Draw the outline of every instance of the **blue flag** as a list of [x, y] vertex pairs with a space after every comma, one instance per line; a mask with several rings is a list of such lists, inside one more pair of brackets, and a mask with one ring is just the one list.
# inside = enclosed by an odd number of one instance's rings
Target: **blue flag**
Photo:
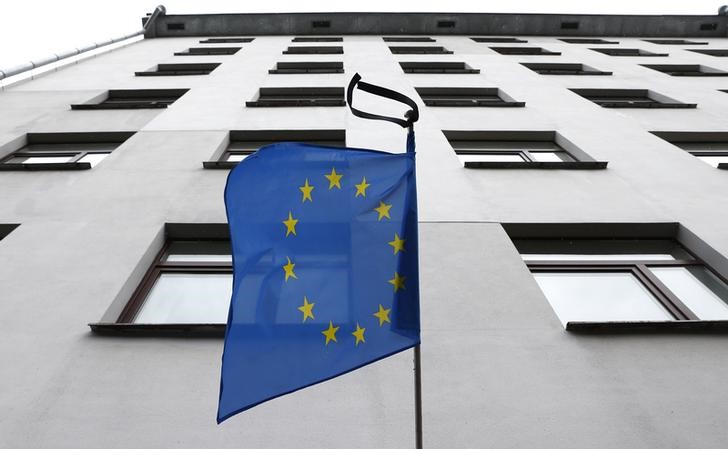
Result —
[[[399, 154], [360, 149], [336, 148], [296, 143], [280, 143], [264, 147], [241, 162], [229, 175], [224, 194], [231, 237], [234, 273], [233, 290], [224, 344], [218, 414], [218, 423], [257, 404], [340, 375], [419, 344], [419, 310], [415, 155], [413, 151]], [[412, 150], [415, 142], [411, 132], [408, 144]]]

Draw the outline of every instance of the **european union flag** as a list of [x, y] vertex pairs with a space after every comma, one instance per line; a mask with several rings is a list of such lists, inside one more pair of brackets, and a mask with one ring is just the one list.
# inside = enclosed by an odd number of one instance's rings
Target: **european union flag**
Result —
[[218, 416], [218, 422], [263, 402], [340, 375], [419, 344], [419, 311], [415, 153], [394, 154], [371, 150], [327, 147], [296, 143], [280, 143], [264, 147], [241, 162], [229, 175], [224, 194], [231, 236], [234, 272], [233, 290], [224, 346]]

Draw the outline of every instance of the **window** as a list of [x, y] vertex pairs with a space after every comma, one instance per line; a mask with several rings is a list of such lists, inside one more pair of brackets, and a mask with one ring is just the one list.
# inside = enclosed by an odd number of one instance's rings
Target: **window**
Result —
[[724, 132], [653, 132], [651, 133], [682, 149], [706, 163], [716, 168], [728, 170], [728, 133]]
[[232, 55], [238, 52], [242, 47], [192, 47], [187, 50], [182, 52], [175, 52], [174, 55], [177, 56], [194, 56], [217, 55]]
[[204, 44], [212, 44], [233, 43], [247, 43], [252, 42], [255, 38], [209, 38], [204, 40], [200, 40], [199, 43]]
[[453, 52], [448, 50], [441, 46], [390, 46], [389, 48], [392, 54], [453, 54]]
[[592, 67], [583, 64], [575, 63], [522, 63], [520, 64], [542, 75], [612, 75], [612, 72], [601, 71]]
[[18, 224], [12, 224], [0, 223], [0, 240], [1, 240], [7, 236], [11, 232], [20, 225]]
[[287, 50], [283, 51], [283, 54], [343, 54], [343, 46], [296, 46], [294, 47], [288, 47]]
[[525, 106], [525, 102], [518, 102], [509, 97], [497, 88], [444, 88], [423, 87], [415, 89], [427, 106], [473, 107], [521, 107]]
[[259, 96], [256, 100], [246, 102], [246, 107], [294, 107], [317, 106], [345, 106], [344, 93], [344, 89], [337, 87], [281, 87], [279, 88], [260, 88], [259, 92]]
[[251, 130], [249, 131], [231, 131], [228, 137], [212, 157], [210, 161], [203, 162], [203, 167], [209, 169], [229, 169], [261, 147], [278, 142], [300, 142], [328, 146], [345, 146], [345, 130]]
[[642, 64], [642, 66], [660, 72], [673, 76], [697, 76], [701, 77], [712, 76], [728, 76], [728, 72], [696, 64]]
[[590, 48], [590, 50], [612, 56], [642, 57], [665, 57], [669, 55], [666, 53], [654, 53], [646, 51], [641, 49], [631, 48]]
[[[549, 225], [503, 225], [560, 320], [568, 331], [595, 323], [623, 322], [640, 323], [641, 327], [647, 322], [667, 323], [700, 320], [728, 320], [728, 288], [724, 277], [706, 264], [698, 255], [690, 251], [677, 237], [683, 236], [725, 267], [726, 260], [688, 231], [676, 224], [666, 223], [650, 225], [629, 224]], [[566, 235], [570, 231], [576, 232], [574, 237]], [[637, 235], [629, 236], [634, 231]]]
[[561, 39], [558, 39], [564, 42], [574, 44], [619, 44], [619, 41], [610, 41], [598, 38], [565, 38]]
[[94, 98], [83, 104], [72, 104], [70, 109], [77, 110], [120, 109], [167, 108], [188, 91], [188, 89], [150, 89], [140, 90], [110, 90], [105, 94], [99, 97]]
[[483, 43], [527, 43], [528, 41], [513, 37], [470, 37], [474, 42]]
[[724, 57], [728, 56], [728, 49], [688, 49], [688, 51], [718, 57]]
[[143, 325], [225, 325], [232, 291], [232, 258], [226, 226], [217, 225], [207, 232], [211, 238], [197, 239], [169, 237], [163, 247], [154, 260], [140, 284], [122, 311], [116, 323]]
[[700, 42], [692, 41], [681, 39], [642, 39], [646, 42], [662, 45], [707, 45], [709, 42]]
[[610, 108], [695, 108], [697, 104], [682, 103], [660, 94], [644, 89], [569, 89], [573, 92], [603, 107]]
[[296, 37], [292, 39], [292, 42], [300, 42], [304, 43], [321, 42], [343, 42], [343, 37]]
[[436, 40], [430, 37], [383, 37], [384, 42], [401, 42], [405, 43], [410, 42], [408, 43], [421, 42], [436, 42]]
[[400, 62], [399, 64], [405, 73], [431, 74], [435, 73], [440, 74], [476, 74], [480, 73], [480, 69], [474, 69], [463, 62]]
[[278, 62], [275, 69], [270, 69], [269, 74], [312, 74], [335, 73], [343, 73], [343, 62]]
[[139, 72], [135, 72], [135, 76], [175, 76], [198, 75], [208, 75], [221, 64], [219, 63], [193, 63], [189, 64], [160, 64], [154, 67], [152, 70]]
[[554, 52], [546, 50], [540, 47], [488, 47], [492, 50], [503, 55], [560, 55], [560, 52]]
[[606, 168], [608, 162], [598, 162], [562, 136], [554, 131], [442, 131], [465, 168], [496, 169], [599, 169]]
[[10, 151], [6, 156], [0, 156], [0, 171], [16, 170], [78, 170], [89, 169], [95, 166], [120, 145], [135, 133], [131, 132], [104, 132], [102, 133], [30, 133], [20, 139], [0, 147], [0, 155]]

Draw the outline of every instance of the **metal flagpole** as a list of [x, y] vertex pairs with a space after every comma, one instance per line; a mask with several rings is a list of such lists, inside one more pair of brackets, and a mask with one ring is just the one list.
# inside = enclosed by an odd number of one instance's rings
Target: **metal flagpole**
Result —
[[414, 347], [414, 370], [415, 392], [415, 420], [416, 442], [416, 449], [423, 449], [422, 409], [422, 400], [421, 377], [421, 357], [420, 346], [419, 344]]

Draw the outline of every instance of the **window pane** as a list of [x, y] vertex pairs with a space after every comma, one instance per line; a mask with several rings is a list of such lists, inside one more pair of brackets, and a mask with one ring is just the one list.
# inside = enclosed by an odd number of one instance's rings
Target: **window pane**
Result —
[[230, 247], [230, 243], [228, 240], [222, 241], [206, 240], [208, 241], [176, 241], [172, 242], [167, 251], [164, 261], [169, 262], [204, 262], [225, 263], [232, 264], [232, 259]]
[[250, 154], [229, 154], [226, 160], [230, 162], [239, 162], [246, 158]]
[[671, 254], [521, 254], [522, 259], [528, 261], [624, 261], [629, 260], [652, 261], [657, 261], [676, 260]]
[[721, 163], [728, 163], [728, 156], [711, 156], [699, 155], [701, 156], [696, 156], [696, 157], [714, 167], [719, 167], [717, 166]]
[[91, 168], [95, 166], [109, 154], [110, 153], [89, 153], [91, 154], [87, 154], [80, 159], [79, 162], [87, 162], [91, 164]]
[[135, 323], [226, 323], [232, 288], [232, 274], [173, 273], [163, 273], [159, 277], [134, 320]]
[[702, 320], [723, 320], [728, 319], [728, 289], [726, 285], [704, 267], [665, 267], [657, 268], [653, 267], [649, 269], [686, 305]]
[[30, 156], [28, 157], [24, 156], [20, 156], [9, 159], [6, 163], [14, 163], [37, 164], [62, 163], [68, 162], [75, 156]]
[[564, 152], [530, 152], [531, 157], [536, 161], [541, 162], [555, 162], [572, 161], [568, 154]]
[[463, 162], [524, 162], [525, 160], [518, 154], [464, 154], [460, 153], [462, 154], [458, 154], [459, 159]]
[[563, 324], [572, 321], [665, 321], [674, 319], [657, 301], [649, 291], [635, 278], [629, 273], [547, 273], [537, 272], [534, 276], [540, 287]]

